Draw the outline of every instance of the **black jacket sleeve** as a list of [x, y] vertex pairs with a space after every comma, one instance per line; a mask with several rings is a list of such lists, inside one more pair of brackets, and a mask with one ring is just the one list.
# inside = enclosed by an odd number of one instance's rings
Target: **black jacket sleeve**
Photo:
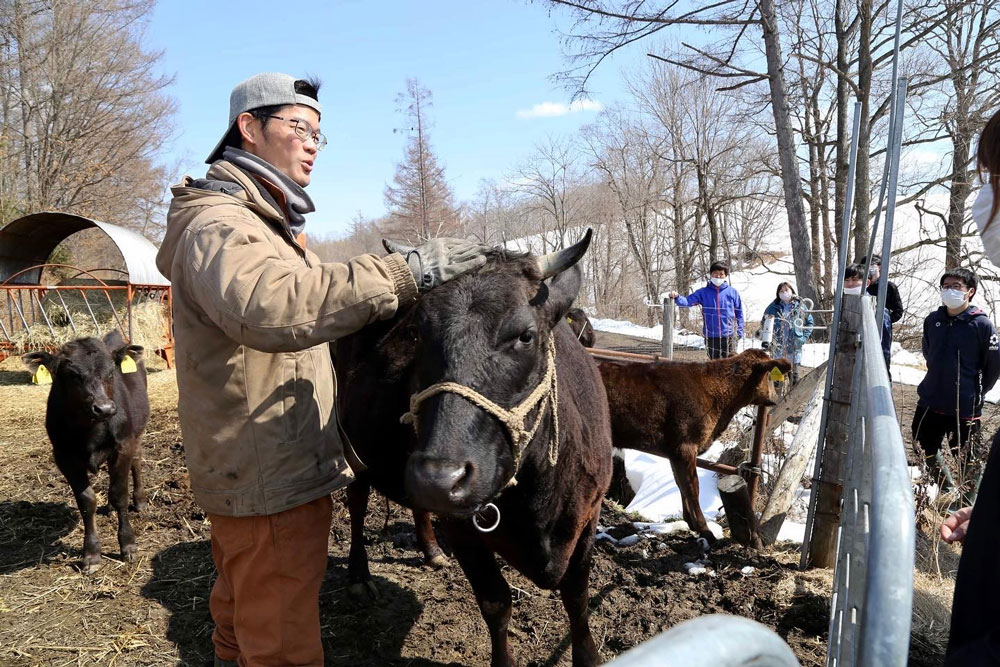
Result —
[[890, 314], [890, 319], [892, 323], [898, 322], [902, 317], [904, 313], [904, 309], [897, 286], [891, 281], [887, 281], [887, 288], [886, 301], [885, 305]]
[[991, 390], [1000, 376], [1000, 339], [992, 322], [986, 318], [981, 318], [981, 323], [977, 323], [979, 329], [983, 362], [982, 371], [982, 390], [984, 394]]

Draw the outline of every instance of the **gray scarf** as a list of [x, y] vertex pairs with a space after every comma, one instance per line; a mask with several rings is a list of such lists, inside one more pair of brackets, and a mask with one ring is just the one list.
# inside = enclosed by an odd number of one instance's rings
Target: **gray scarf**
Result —
[[[303, 215], [315, 211], [314, 203], [304, 189], [283, 173], [266, 161], [251, 153], [232, 147], [226, 147], [223, 153], [223, 158], [238, 167], [251, 174], [263, 177], [280, 189], [284, 196], [287, 204], [288, 225], [294, 237], [303, 232], [306, 221]], [[263, 194], [270, 200], [270, 194], [263, 190]]]

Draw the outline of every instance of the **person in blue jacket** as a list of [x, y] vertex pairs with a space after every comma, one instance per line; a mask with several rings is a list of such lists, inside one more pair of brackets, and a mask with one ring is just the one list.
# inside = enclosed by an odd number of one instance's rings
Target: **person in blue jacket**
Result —
[[985, 394], [993, 387], [1000, 375], [1000, 349], [996, 328], [985, 312], [970, 303], [977, 290], [978, 276], [968, 269], [956, 268], [945, 272], [940, 281], [942, 305], [926, 317], [923, 327], [922, 350], [927, 366], [927, 374], [918, 387], [918, 401], [912, 424], [912, 435], [923, 451], [931, 473], [938, 482], [941, 473], [935, 457], [945, 436], [953, 453], [958, 457], [964, 470], [972, 461], [967, 443], [978, 433]]
[[709, 359], [729, 357], [736, 353], [736, 347], [733, 338], [742, 338], [744, 333], [744, 319], [742, 302], [738, 291], [728, 284], [729, 269], [727, 265], [717, 261], [710, 266], [710, 280], [706, 285], [687, 296], [682, 296], [675, 292], [668, 292], [668, 297], [674, 299], [679, 307], [701, 306], [703, 315], [703, 334], [706, 340]]
[[798, 380], [798, 368], [802, 360], [802, 347], [811, 334], [814, 323], [812, 315], [805, 310], [791, 283], [783, 282], [777, 286], [775, 299], [766, 307], [762, 320], [762, 326], [768, 316], [774, 317], [773, 333], [770, 343], [764, 343], [763, 347], [768, 350], [773, 358], [785, 357], [791, 360], [793, 365], [790, 377], [793, 386]]

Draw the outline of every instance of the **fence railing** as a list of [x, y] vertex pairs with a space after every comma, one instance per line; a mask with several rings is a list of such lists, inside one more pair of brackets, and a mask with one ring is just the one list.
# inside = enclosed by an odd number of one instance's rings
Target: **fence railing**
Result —
[[880, 328], [876, 324], [869, 297], [861, 309], [862, 323], [860, 357], [862, 383], [855, 383], [846, 478], [842, 498], [842, 509], [831, 611], [827, 663], [831, 667], [846, 665], [901, 667], [907, 664], [912, 609], [915, 526], [913, 494], [902, 437], [891, 394], [890, 384], [880, 344]]

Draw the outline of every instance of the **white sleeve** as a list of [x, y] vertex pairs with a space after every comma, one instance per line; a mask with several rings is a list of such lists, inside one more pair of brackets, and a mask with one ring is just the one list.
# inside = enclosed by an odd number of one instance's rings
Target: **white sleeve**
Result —
[[993, 264], [1000, 266], [1000, 210], [988, 226], [989, 218], [993, 203], [993, 193], [992, 186], [987, 182], [979, 191], [971, 207], [971, 215], [976, 224], [985, 247], [985, 251], [987, 256]]

